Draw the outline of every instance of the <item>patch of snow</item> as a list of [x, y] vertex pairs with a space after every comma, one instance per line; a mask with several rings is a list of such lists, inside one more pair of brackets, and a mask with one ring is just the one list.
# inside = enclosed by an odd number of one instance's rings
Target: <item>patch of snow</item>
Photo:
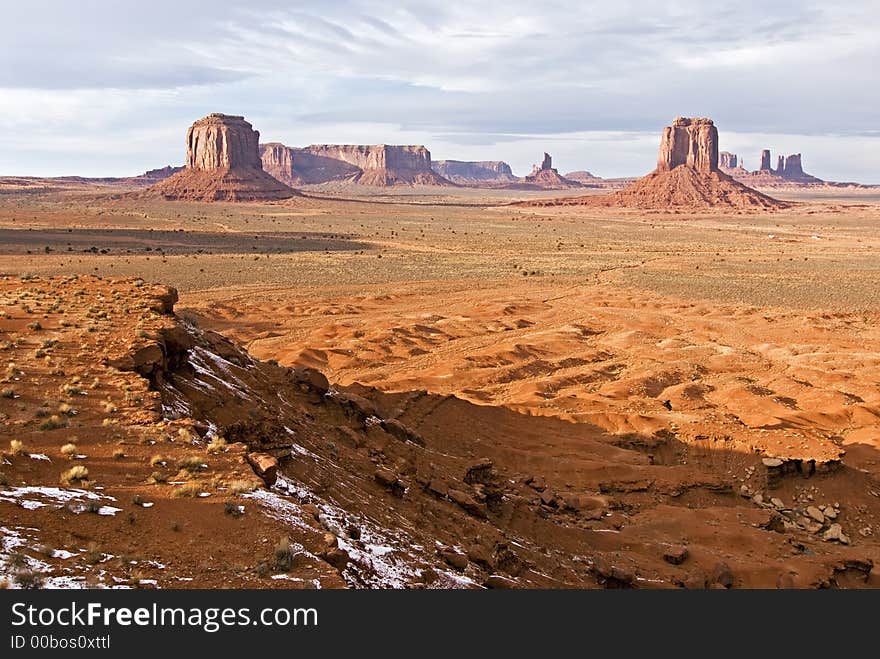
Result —
[[39, 453], [41, 454], [30, 454], [29, 457], [34, 460], [46, 461], [51, 462], [51, 460], [47, 455], [43, 454]]

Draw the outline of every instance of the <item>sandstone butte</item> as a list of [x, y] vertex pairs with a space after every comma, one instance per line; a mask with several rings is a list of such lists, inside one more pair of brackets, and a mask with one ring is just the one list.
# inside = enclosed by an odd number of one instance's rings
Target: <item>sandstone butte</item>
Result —
[[453, 184], [433, 170], [430, 151], [422, 145], [355, 145], [321, 144], [300, 148], [290, 147], [280, 143], [267, 143], [259, 146], [263, 169], [281, 182], [291, 185], [305, 185], [339, 181], [371, 186], [384, 187], [399, 185], [418, 185], [449, 186]]
[[264, 171], [259, 151], [259, 133], [243, 117], [213, 113], [195, 122], [187, 132], [186, 143], [187, 147], [185, 168], [148, 189], [144, 194], [150, 196], [159, 196], [167, 199], [209, 201], [271, 201], [290, 197], [296, 194], [294, 190], [274, 178]]
[[688, 209], [699, 210], [717, 208], [762, 209], [784, 208], [788, 205], [744, 185], [719, 169], [718, 131], [713, 121], [707, 118], [689, 118], [679, 117], [663, 130], [656, 169], [624, 189], [612, 194], [521, 202], [521, 205], [537, 206], [574, 205], [653, 209]]

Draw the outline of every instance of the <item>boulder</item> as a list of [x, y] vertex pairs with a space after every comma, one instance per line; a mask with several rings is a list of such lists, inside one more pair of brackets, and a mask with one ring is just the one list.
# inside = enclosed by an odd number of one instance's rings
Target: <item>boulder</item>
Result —
[[441, 556], [445, 562], [457, 570], [462, 571], [467, 568], [469, 561], [466, 555], [453, 549], [448, 549], [440, 551]]
[[689, 554], [687, 547], [680, 545], [674, 545], [665, 548], [663, 555], [664, 560], [673, 565], [680, 565], [688, 558]]
[[247, 455], [247, 460], [257, 476], [261, 478], [267, 487], [271, 487], [276, 482], [277, 478], [278, 462], [276, 458], [266, 453], [260, 452], [252, 452]]

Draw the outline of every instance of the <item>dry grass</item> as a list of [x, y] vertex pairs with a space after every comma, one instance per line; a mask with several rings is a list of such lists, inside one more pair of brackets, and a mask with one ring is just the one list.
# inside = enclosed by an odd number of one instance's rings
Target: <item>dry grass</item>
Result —
[[61, 474], [61, 483], [65, 485], [69, 485], [72, 483], [80, 483], [89, 479], [89, 471], [84, 465], [75, 465]]
[[38, 426], [41, 431], [49, 431], [64, 428], [68, 425], [68, 421], [57, 415], [53, 415], [46, 419]]
[[203, 488], [199, 482], [194, 481], [183, 484], [172, 491], [172, 496], [177, 498], [198, 497], [203, 492]]
[[151, 457], [150, 462], [150, 466], [155, 467], [166, 466], [168, 462], [168, 458], [160, 454], [156, 454]]
[[25, 454], [24, 443], [20, 440], [10, 440], [10, 451], [13, 456], [20, 456]]
[[237, 495], [249, 493], [257, 489], [259, 487], [254, 482], [246, 480], [233, 480], [228, 487], [229, 492], [234, 495]]
[[221, 436], [215, 436], [207, 446], [208, 453], [213, 454], [224, 452], [227, 450], [227, 441]]
[[178, 466], [181, 470], [185, 469], [191, 471], [198, 471], [208, 468], [200, 456], [190, 455], [178, 461]]
[[73, 443], [66, 443], [61, 447], [60, 451], [63, 456], [69, 459], [73, 459], [78, 454], [78, 450], [77, 446]]

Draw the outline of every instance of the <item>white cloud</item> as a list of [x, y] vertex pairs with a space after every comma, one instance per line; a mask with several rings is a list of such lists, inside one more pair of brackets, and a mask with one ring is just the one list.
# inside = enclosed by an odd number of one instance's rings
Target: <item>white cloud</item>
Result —
[[[507, 158], [522, 172], [551, 144], [561, 169], [588, 168], [605, 175], [636, 174], [651, 168], [659, 128], [678, 115], [713, 116], [723, 135], [768, 134], [767, 148], [802, 151], [810, 169], [830, 177], [880, 179], [865, 135], [875, 130], [880, 91], [874, 66], [880, 59], [880, 30], [873, 1], [835, 3], [747, 0], [732, 2], [587, 2], [488, 0], [477, 4], [426, 0], [391, 3], [369, 0], [288, 3], [282, 0], [214, 0], [207, 11], [197, 3], [157, 0], [145, 4], [33, 0], [8, 7], [0, 30], [0, 61], [16, 64], [0, 67], [0, 109], [5, 119], [0, 138], [0, 172], [59, 173], [60, 163], [49, 155], [67, 150], [64, 169], [75, 166], [96, 174], [126, 173], [182, 159], [183, 134], [189, 122], [214, 110], [246, 115], [265, 136], [293, 143], [343, 141], [424, 141], [438, 157]], [[615, 132], [648, 137], [620, 142], [601, 137]], [[91, 154], [109, 154], [96, 163]]]

